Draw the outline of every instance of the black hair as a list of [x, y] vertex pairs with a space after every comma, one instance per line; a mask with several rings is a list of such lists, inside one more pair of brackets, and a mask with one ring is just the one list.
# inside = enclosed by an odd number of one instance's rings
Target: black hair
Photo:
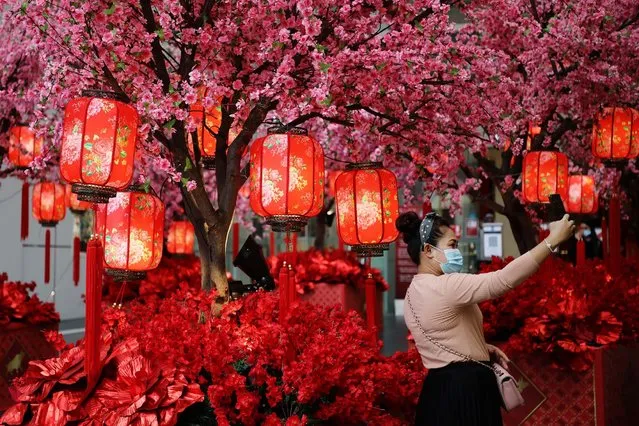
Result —
[[[415, 264], [419, 265], [420, 261], [420, 256], [423, 246], [420, 236], [420, 227], [422, 220], [416, 213], [411, 211], [400, 215], [396, 221], [396, 227], [402, 234], [403, 241], [407, 244], [407, 251], [411, 259]], [[450, 227], [450, 223], [438, 215], [434, 215], [432, 228], [426, 243], [436, 247], [444, 232], [442, 227]]]

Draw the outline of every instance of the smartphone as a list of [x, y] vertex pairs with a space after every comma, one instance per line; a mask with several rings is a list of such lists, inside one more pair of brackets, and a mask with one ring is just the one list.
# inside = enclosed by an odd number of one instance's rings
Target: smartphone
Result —
[[564, 204], [562, 199], [559, 194], [552, 194], [549, 196], [550, 204], [548, 214], [548, 221], [551, 222], [557, 221], [562, 219], [566, 213]]

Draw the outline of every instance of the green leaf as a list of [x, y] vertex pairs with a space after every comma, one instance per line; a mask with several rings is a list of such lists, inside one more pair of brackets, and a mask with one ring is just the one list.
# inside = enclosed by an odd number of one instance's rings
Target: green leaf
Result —
[[22, 16], [26, 15], [26, 13], [28, 6], [28, 1], [24, 1], [21, 5], [20, 12]]
[[169, 130], [173, 128], [176, 122], [176, 121], [175, 117], [168, 122], [164, 124], [164, 127]]
[[126, 68], [124, 63], [122, 62], [117, 62], [116, 65], [116, 69], [122, 71], [120, 70], [124, 70]]
[[147, 179], [143, 185], [142, 186], [143, 191], [147, 193], [151, 192], [150, 191], [150, 180]]
[[116, 8], [115, 1], [114, 4], [113, 2], [109, 8], [104, 10], [104, 14], [108, 16], [112, 15], [115, 11], [115, 6]]
[[64, 44], [68, 44], [67, 45], [70, 43], [71, 37], [70, 35], [66, 35], [63, 39]]
[[318, 52], [323, 53], [326, 51], [326, 47], [320, 44], [316, 44], [315, 47]]
[[327, 107], [331, 105], [332, 103], [332, 96], [329, 94], [327, 97], [320, 102], [320, 105]]
[[459, 69], [455, 67], [454, 67], [448, 72], [453, 76], [457, 76], [459, 73]]
[[182, 177], [181, 180], [182, 185], [185, 187], [186, 187], [189, 181], [187, 178]]
[[163, 29], [159, 29], [155, 31], [155, 33], [161, 41], [164, 41], [164, 33]]
[[421, 24], [420, 22], [416, 22], [415, 25], [416, 28], [421, 32], [423, 32], [424, 28]]
[[381, 62], [383, 63], [377, 64], [376, 63], [375, 68], [379, 71], [383, 70], [385, 68], [386, 64], [386, 62]]
[[272, 44], [273, 49], [280, 49], [284, 47], [285, 45], [285, 44], [279, 41], [274, 41]]
[[184, 169], [185, 172], [190, 170], [194, 167], [193, 166], [189, 157], [186, 157], [186, 161]]
[[169, 94], [174, 94], [175, 92], [175, 88], [171, 85], [169, 85], [169, 89], [168, 90]]
[[330, 64], [323, 62], [321, 62], [319, 66], [320, 66], [320, 71], [324, 73], [327, 73], [330, 68]]

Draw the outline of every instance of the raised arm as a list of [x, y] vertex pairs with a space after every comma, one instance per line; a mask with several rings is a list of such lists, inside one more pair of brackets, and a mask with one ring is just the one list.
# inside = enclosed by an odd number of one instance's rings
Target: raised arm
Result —
[[445, 294], [450, 303], [456, 305], [466, 305], [480, 302], [498, 297], [519, 285], [526, 279], [536, 272], [539, 266], [552, 252], [558, 246], [574, 234], [574, 223], [567, 215], [561, 220], [550, 224], [550, 234], [547, 239], [528, 252], [516, 259], [501, 270], [490, 273], [474, 275], [470, 274], [453, 274], [444, 276], [445, 282]]

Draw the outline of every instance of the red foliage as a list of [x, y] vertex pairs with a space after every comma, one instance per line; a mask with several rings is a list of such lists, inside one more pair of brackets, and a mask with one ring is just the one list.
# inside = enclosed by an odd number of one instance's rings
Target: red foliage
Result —
[[8, 281], [8, 275], [5, 273], [0, 273], [0, 326], [15, 322], [24, 323], [34, 325], [40, 325], [58, 323], [60, 320], [59, 313], [55, 312], [54, 304], [42, 302], [37, 295], [29, 293], [34, 291], [36, 284], [33, 282], [29, 283], [15, 282]]
[[[578, 268], [557, 258], [547, 259], [538, 272], [516, 289], [497, 299], [483, 303], [481, 307], [484, 317], [484, 329], [487, 340], [504, 341], [511, 352], [527, 352], [540, 351], [552, 354], [557, 366], [580, 370], [587, 369], [591, 361], [592, 349], [616, 342], [633, 341], [639, 337], [639, 263], [628, 261], [623, 265], [623, 273], [618, 276], [611, 276], [601, 261], [591, 261]], [[482, 273], [500, 269], [512, 259], [503, 260], [495, 258], [492, 263], [483, 267]]]
[[[347, 284], [358, 287], [363, 288], [368, 274], [371, 273], [379, 290], [385, 291], [390, 288], [378, 269], [368, 267], [359, 261], [354, 253], [339, 249], [319, 250], [313, 248], [307, 251], [295, 253], [293, 267], [296, 273], [297, 289], [298, 293], [303, 294], [314, 289], [315, 285], [320, 283], [335, 284]], [[290, 262], [291, 253], [282, 253], [275, 257], [271, 257], [267, 260], [272, 276], [277, 280], [281, 266], [284, 261]]]

